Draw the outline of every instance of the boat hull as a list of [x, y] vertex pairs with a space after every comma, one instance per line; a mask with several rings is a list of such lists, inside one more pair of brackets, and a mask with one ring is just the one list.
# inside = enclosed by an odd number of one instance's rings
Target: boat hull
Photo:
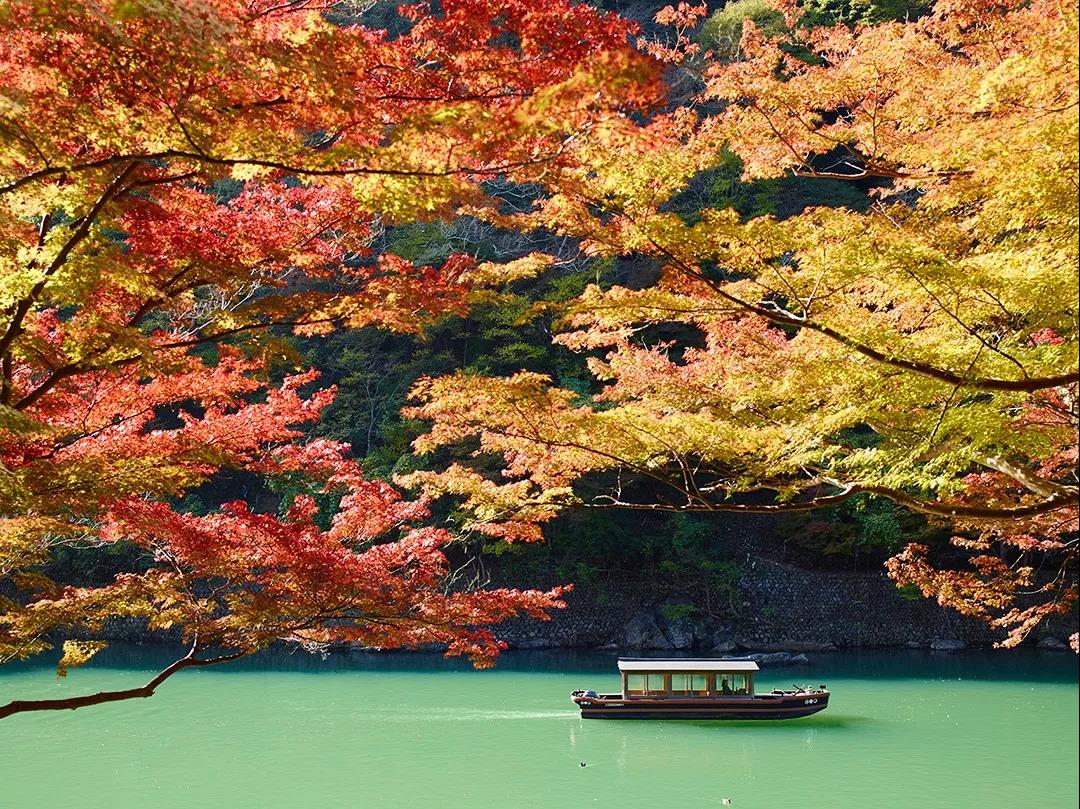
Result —
[[572, 700], [579, 706], [582, 718], [597, 719], [684, 719], [707, 720], [776, 720], [800, 718], [814, 714], [828, 707], [829, 695], [826, 691], [813, 693], [775, 697], [766, 695], [737, 699], [704, 699], [684, 700], [662, 699], [626, 699], [606, 695], [591, 699], [574, 696]]

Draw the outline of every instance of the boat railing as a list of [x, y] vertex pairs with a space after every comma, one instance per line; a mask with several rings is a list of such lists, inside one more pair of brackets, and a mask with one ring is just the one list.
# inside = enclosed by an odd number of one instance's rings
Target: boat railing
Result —
[[775, 695], [790, 696], [804, 694], [818, 694], [828, 692], [825, 683], [818, 686], [801, 686], [793, 683], [792, 689], [773, 689], [770, 693]]

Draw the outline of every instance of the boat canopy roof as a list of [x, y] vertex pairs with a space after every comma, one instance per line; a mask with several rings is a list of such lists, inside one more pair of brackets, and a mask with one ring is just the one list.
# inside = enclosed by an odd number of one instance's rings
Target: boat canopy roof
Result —
[[756, 661], [741, 659], [677, 658], [619, 658], [618, 663], [619, 671], [636, 672], [653, 672], [674, 671], [678, 672], [693, 671], [722, 672], [752, 672], [760, 670]]

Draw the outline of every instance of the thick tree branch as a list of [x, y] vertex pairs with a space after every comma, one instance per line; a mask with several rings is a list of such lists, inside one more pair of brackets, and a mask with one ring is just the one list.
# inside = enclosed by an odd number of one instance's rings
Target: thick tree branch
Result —
[[1022, 506], [994, 508], [957, 503], [933, 502], [918, 499], [898, 490], [881, 486], [852, 485], [846, 487], [838, 494], [815, 497], [808, 500], [766, 504], [733, 503], [725, 501], [705, 503], [691, 499], [684, 505], [665, 503], [639, 503], [627, 502], [611, 496], [598, 497], [606, 502], [582, 503], [579, 507], [592, 508], [612, 508], [672, 512], [701, 512], [782, 513], [813, 510], [842, 503], [861, 493], [878, 495], [920, 513], [949, 518], [958, 518], [971, 521], [988, 521], [1031, 517], [1061, 509], [1080, 507], [1080, 496], [1075, 492], [1050, 497], [1038, 502]]
[[816, 497], [809, 500], [768, 504], [720, 502], [704, 501], [696, 499], [683, 506], [667, 503], [634, 503], [621, 500], [612, 496], [602, 495], [596, 498], [594, 502], [581, 504], [586, 508], [614, 508], [635, 510], [674, 512], [710, 512], [767, 513], [782, 513], [813, 510], [826, 507], [838, 505], [854, 497], [860, 490], [856, 487], [849, 487], [836, 494]]
[[1020, 483], [1030, 491], [1045, 498], [1076, 496], [1077, 488], [1059, 484], [1039, 477], [1000, 456], [990, 456], [980, 459], [980, 463], [985, 466], [1008, 476]]
[[949, 518], [959, 518], [970, 521], [990, 521], [1031, 517], [1066, 508], [1077, 508], [1080, 504], [1080, 495], [1074, 490], [1067, 494], [1056, 495], [1034, 503], [1014, 507], [994, 508], [955, 503], [924, 501], [897, 490], [886, 487], [874, 486], [857, 487], [863, 492], [880, 495], [920, 513]]
[[483, 166], [468, 166], [440, 169], [392, 168], [370, 166], [323, 168], [311, 167], [255, 157], [226, 158], [190, 151], [173, 149], [141, 154], [120, 155], [99, 160], [60, 166], [49, 166], [30, 173], [0, 186], [0, 194], [9, 193], [35, 181], [49, 177], [97, 169], [124, 163], [136, 163], [172, 159], [189, 160], [201, 164], [221, 166], [254, 166], [301, 176], [316, 177], [341, 177], [364, 175], [435, 178], [464, 175], [498, 175], [513, 169], [548, 162], [562, 153], [563, 145], [551, 153], [526, 160]]
[[248, 652], [238, 652], [206, 659], [194, 657], [197, 648], [193, 647], [186, 656], [177, 660], [161, 671], [143, 686], [127, 689], [99, 692], [87, 695], [65, 698], [34, 700], [15, 700], [0, 706], [0, 719], [19, 713], [39, 711], [70, 710], [111, 702], [151, 697], [163, 682], [185, 668], [212, 666], [244, 657]]

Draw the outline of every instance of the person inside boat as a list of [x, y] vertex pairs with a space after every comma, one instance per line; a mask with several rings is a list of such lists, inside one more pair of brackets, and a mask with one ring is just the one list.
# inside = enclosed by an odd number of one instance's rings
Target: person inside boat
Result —
[[733, 693], [733, 692], [729, 684], [728, 678], [725, 675], [721, 680], [721, 686], [720, 690], [723, 695], [729, 695]]

